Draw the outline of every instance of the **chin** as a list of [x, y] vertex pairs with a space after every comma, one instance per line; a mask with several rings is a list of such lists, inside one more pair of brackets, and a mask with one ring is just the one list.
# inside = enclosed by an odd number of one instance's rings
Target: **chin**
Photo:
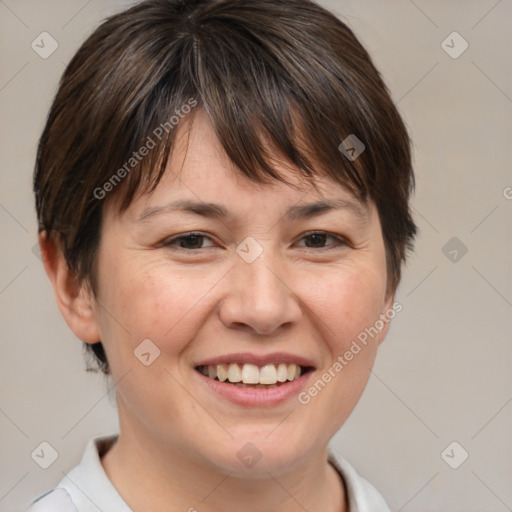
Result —
[[227, 444], [220, 443], [216, 446], [224, 446], [221, 452], [209, 460], [223, 472], [231, 473], [232, 477], [266, 479], [269, 472], [274, 476], [287, 473], [302, 463], [307, 457], [315, 452], [314, 448], [310, 446], [306, 447], [299, 441], [290, 441], [290, 436], [281, 437], [275, 432], [269, 435], [265, 432], [263, 435], [260, 430], [258, 435], [252, 435], [251, 430], [244, 436], [241, 432]]

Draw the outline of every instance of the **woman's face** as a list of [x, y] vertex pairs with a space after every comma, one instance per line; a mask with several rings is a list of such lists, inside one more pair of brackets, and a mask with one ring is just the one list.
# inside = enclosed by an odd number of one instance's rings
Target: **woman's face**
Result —
[[[386, 271], [385, 250], [377, 211], [372, 203], [367, 211], [344, 188], [328, 180], [318, 180], [319, 193], [283, 165], [278, 169], [299, 186], [298, 190], [279, 182], [269, 186], [258, 186], [235, 174], [203, 111], [198, 109], [187, 141], [185, 130], [172, 156], [168, 172], [153, 193], [137, 198], [123, 215], [115, 215], [113, 204], [106, 204], [97, 263], [98, 290], [93, 316], [116, 382], [122, 432], [138, 437], [138, 443], [160, 447], [161, 453], [172, 450], [208, 467], [257, 477], [302, 463], [324, 448], [353, 410], [368, 380], [379, 342], [383, 339], [387, 324], [378, 335], [368, 336], [364, 345], [357, 336], [374, 326], [392, 305], [386, 298]], [[267, 389], [246, 389], [202, 375], [196, 366], [224, 355], [242, 367], [252, 356], [270, 356], [260, 363], [298, 363], [314, 368], [298, 380]], [[338, 201], [342, 207], [320, 211], [301, 208], [317, 201]], [[211, 208], [183, 211], [171, 205], [178, 201], [210, 204]], [[249, 458], [262, 456], [253, 467]], [[262, 372], [273, 377], [272, 367]], [[288, 354], [288, 360], [279, 358], [276, 354]], [[319, 380], [316, 391], [307, 391]], [[352, 346], [352, 358], [344, 357]], [[276, 372], [283, 378], [283, 367]], [[353, 349], [355, 339], [360, 350]]]

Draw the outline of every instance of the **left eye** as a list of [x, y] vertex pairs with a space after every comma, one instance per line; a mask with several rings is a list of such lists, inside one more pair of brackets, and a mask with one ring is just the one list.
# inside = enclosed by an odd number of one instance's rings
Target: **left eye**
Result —
[[[182, 235], [169, 239], [163, 243], [164, 246], [169, 247], [176, 246], [177, 249], [193, 250], [207, 248], [202, 246], [202, 242], [205, 240], [212, 240], [208, 236], [198, 233], [190, 233], [188, 234]], [[304, 235], [300, 240], [310, 240], [310, 245], [305, 246], [309, 248], [318, 248], [322, 249], [326, 239], [330, 238], [334, 240], [335, 244], [330, 244], [326, 249], [333, 248], [330, 246], [347, 245], [345, 241], [340, 237], [323, 232], [315, 232]]]
[[[309, 234], [308, 234], [303, 237], [304, 240], [308, 239], [312, 240], [313, 245], [322, 244], [326, 239], [331, 238], [335, 240], [335, 245], [346, 245], [345, 241], [339, 237], [328, 233], [322, 232], [314, 232]], [[315, 247], [318, 248], [324, 248], [322, 247]], [[328, 246], [327, 248], [333, 248]], [[307, 246], [310, 247], [312, 246]]]

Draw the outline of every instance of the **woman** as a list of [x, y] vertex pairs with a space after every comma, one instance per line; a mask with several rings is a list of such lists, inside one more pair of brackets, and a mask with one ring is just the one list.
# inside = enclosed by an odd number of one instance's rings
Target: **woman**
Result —
[[327, 444], [353, 411], [364, 389], [379, 346], [400, 305], [393, 302], [401, 270], [416, 233], [408, 202], [414, 183], [408, 133], [371, 59], [346, 24], [310, 0], [204, 0], [200, 1], [148, 0], [108, 19], [87, 39], [66, 68], [39, 144], [34, 184], [44, 265], [65, 321], [94, 356], [98, 366], [115, 384], [120, 434], [90, 440], [81, 463], [64, 477], [58, 486], [33, 502], [30, 510], [174, 511], [260, 510], [342, 512], [389, 510], [382, 495]]

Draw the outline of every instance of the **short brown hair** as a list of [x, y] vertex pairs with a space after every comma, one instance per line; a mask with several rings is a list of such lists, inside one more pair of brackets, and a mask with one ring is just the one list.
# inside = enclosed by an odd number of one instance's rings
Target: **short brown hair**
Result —
[[[96, 289], [94, 263], [99, 242], [103, 203], [117, 195], [121, 212], [128, 207], [136, 194], [153, 190], [163, 175], [176, 133], [170, 120], [193, 102], [205, 109], [225, 151], [240, 172], [256, 183], [285, 182], [272, 165], [275, 154], [281, 154], [307, 178], [322, 174], [344, 186], [365, 203], [371, 197], [378, 209], [386, 250], [389, 294], [397, 290], [407, 250], [412, 248], [417, 229], [410, 212], [409, 199], [414, 187], [410, 140], [404, 124], [379, 73], [368, 54], [349, 27], [324, 8], [309, 0], [146, 0], [105, 20], [79, 48], [64, 72], [38, 146], [34, 180], [39, 231], [46, 231], [58, 244], [77, 279]], [[353, 134], [366, 146], [357, 159], [349, 159], [339, 144]], [[101, 342], [89, 346], [103, 372], [110, 373]], [[149, 136], [155, 145], [143, 159], [131, 160], [141, 147], [149, 143]], [[274, 154], [264, 144], [269, 141]]]

